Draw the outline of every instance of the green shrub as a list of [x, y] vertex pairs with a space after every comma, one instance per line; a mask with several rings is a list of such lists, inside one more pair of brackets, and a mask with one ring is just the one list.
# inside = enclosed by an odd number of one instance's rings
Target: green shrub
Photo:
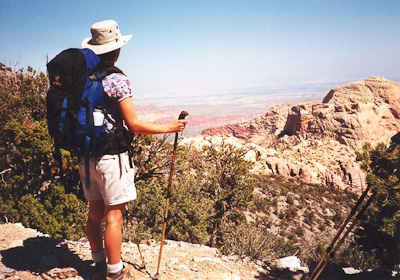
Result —
[[222, 250], [223, 253], [229, 255], [234, 254], [240, 257], [247, 257], [253, 260], [262, 260], [267, 262], [295, 253], [295, 248], [291, 243], [284, 240], [284, 239], [269, 232], [264, 227], [260, 227], [253, 224], [242, 223], [238, 225], [225, 225], [223, 237], [224, 243]]

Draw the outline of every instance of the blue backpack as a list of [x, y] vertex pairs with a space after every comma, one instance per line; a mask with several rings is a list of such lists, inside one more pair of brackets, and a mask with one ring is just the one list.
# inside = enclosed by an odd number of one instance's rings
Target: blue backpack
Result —
[[[60, 149], [68, 150], [75, 155], [85, 157], [86, 179], [86, 188], [90, 188], [89, 169], [89, 157], [99, 157], [105, 154], [118, 154], [126, 151], [130, 152], [133, 135], [124, 126], [117, 102], [104, 93], [101, 79], [112, 73], [121, 73], [123, 72], [114, 66], [105, 66], [101, 64], [99, 56], [89, 49], [81, 49], [71, 48], [61, 52], [47, 64], [50, 86], [46, 96], [48, 130], [50, 135], [54, 139], [55, 157], [62, 167], [62, 162]], [[112, 124], [113, 130], [109, 131], [106, 126], [104, 120]], [[111, 119], [110, 114], [116, 118]]]

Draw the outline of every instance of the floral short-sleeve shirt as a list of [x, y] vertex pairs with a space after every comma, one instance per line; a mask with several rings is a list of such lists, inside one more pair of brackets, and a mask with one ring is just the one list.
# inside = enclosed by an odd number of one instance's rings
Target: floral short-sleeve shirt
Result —
[[[132, 91], [130, 81], [128, 77], [121, 73], [112, 73], [104, 78], [102, 81], [103, 88], [105, 93], [113, 99], [117, 100], [119, 102], [129, 97], [132, 97]], [[105, 113], [109, 117], [104, 120], [104, 123], [106, 130], [111, 131], [115, 129], [115, 125], [114, 127], [116, 116], [116, 112], [110, 107]]]
[[111, 98], [115, 99], [119, 102], [123, 100], [128, 97], [132, 97], [132, 91], [130, 81], [128, 77], [121, 73], [112, 73], [104, 78], [102, 82], [105, 93], [109, 95]]

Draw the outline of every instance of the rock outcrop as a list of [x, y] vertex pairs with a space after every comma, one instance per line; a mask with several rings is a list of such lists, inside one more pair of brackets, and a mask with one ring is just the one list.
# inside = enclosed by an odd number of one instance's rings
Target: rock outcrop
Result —
[[270, 142], [269, 139], [277, 136], [282, 133], [290, 111], [294, 104], [289, 104], [285, 104], [272, 106], [265, 115], [258, 116], [249, 122], [236, 123], [220, 127], [214, 127], [203, 130], [201, 135], [218, 136], [216, 135], [233, 136], [246, 141], [247, 142], [261, 143]]
[[365, 189], [365, 174], [356, 161], [355, 151], [360, 150], [365, 143], [369, 143], [373, 146], [381, 142], [388, 144], [391, 137], [400, 131], [400, 84], [394, 82], [381, 77], [371, 77], [365, 80], [348, 84], [331, 90], [321, 102], [308, 102], [295, 105], [291, 104], [284, 104], [271, 107], [265, 115], [257, 117], [251, 121], [203, 130], [202, 135], [234, 137], [245, 143], [253, 143], [265, 149], [276, 149], [276, 158], [269, 158], [264, 161], [264, 171], [293, 177], [307, 183], [320, 183], [340, 188], [350, 187], [356, 190]]
[[392, 108], [392, 112], [397, 119], [400, 119], [400, 85], [397, 83], [378, 76], [374, 76], [362, 81], [356, 82], [332, 89], [323, 100], [323, 103], [335, 104], [338, 105], [346, 103], [368, 103], [370, 102], [378, 104], [388, 104]]
[[292, 107], [283, 130], [282, 134], [295, 135], [300, 136], [306, 139], [311, 137], [326, 138], [334, 139], [341, 143], [359, 150], [366, 141], [374, 145], [380, 142], [388, 143], [390, 139], [396, 132], [400, 131], [400, 85], [396, 83], [380, 77], [372, 77], [362, 81], [353, 83], [332, 89], [324, 99], [322, 103], [306, 103], [297, 105]]

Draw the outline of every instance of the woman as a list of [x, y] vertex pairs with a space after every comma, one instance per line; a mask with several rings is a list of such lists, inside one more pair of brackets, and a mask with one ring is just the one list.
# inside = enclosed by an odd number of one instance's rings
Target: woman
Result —
[[[108, 279], [123, 279], [123, 264], [121, 258], [122, 232], [122, 218], [126, 203], [136, 199], [136, 190], [134, 184], [134, 170], [127, 151], [114, 155], [106, 154], [102, 157], [90, 159], [90, 188], [83, 187], [85, 196], [89, 203], [89, 208], [86, 232], [90, 245], [95, 266], [92, 279]], [[176, 120], [167, 125], [159, 125], [142, 122], [138, 119], [134, 105], [129, 78], [121, 73], [112, 73], [104, 78], [102, 82], [105, 93], [118, 104], [118, 110], [114, 113], [121, 116], [130, 131], [139, 134], [175, 133], [181, 131], [185, 128], [186, 120]], [[122, 36], [117, 23], [113, 20], [106, 20], [92, 24], [91, 29], [92, 36], [83, 40], [82, 47], [90, 49], [99, 56], [104, 67], [111, 66], [117, 61], [120, 53], [120, 48], [130, 40], [132, 35]], [[81, 179], [85, 186], [85, 163], [81, 159], [79, 167]], [[105, 223], [104, 240], [102, 223], [103, 219]], [[109, 116], [115, 120], [118, 116]], [[113, 126], [109, 122], [107, 126]]]

